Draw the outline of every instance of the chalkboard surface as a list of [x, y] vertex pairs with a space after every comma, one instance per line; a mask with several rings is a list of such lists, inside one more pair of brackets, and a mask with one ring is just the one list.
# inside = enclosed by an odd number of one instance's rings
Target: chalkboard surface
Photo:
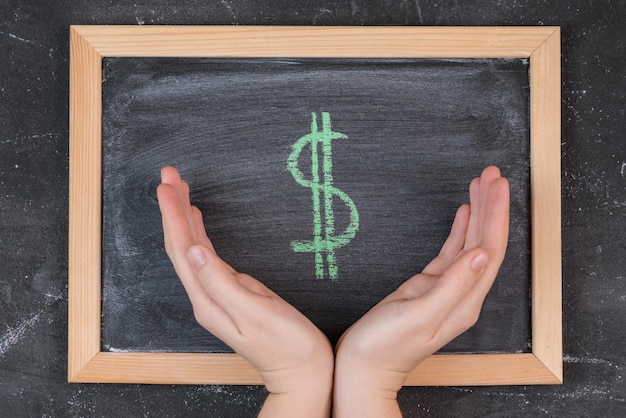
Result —
[[[103, 62], [103, 266], [102, 347], [104, 351], [231, 352], [229, 348], [195, 323], [190, 305], [164, 251], [160, 218], [155, 192], [161, 167], [171, 164], [178, 168], [192, 189], [192, 202], [204, 212], [206, 228], [219, 254], [238, 270], [252, 274], [298, 308], [335, 341], [347, 327], [410, 276], [420, 271], [437, 253], [448, 232], [457, 207], [467, 201], [467, 185], [486, 165], [497, 164], [511, 183], [511, 234], [507, 256], [477, 325], [444, 348], [441, 352], [530, 352], [529, 84], [527, 59], [396, 60], [348, 59], [267, 59], [105, 58]], [[333, 186], [353, 202], [359, 216], [359, 229], [351, 240], [335, 250], [336, 276], [324, 265], [323, 278], [318, 278], [314, 252], [294, 252], [292, 242], [313, 240], [315, 208], [311, 189], [299, 184], [288, 167], [294, 144], [306, 135], [326, 129], [343, 136], [332, 140], [327, 153], [332, 160]], [[344, 200], [334, 195], [332, 208], [337, 236], [349, 227], [351, 210]], [[308, 181], [312, 170], [312, 148], [305, 145], [296, 163]]]

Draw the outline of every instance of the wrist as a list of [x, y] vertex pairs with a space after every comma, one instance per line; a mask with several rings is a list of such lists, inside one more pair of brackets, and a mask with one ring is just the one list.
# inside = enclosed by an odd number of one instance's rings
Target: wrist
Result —
[[[314, 376], [303, 374], [301, 380], [297, 383], [290, 384], [288, 389], [283, 385], [266, 385], [269, 394], [258, 417], [292, 417], [294, 416], [306, 418], [326, 418], [330, 416], [331, 405], [332, 401], [332, 384], [333, 382], [332, 371], [326, 376], [322, 376], [318, 374]], [[278, 386], [282, 386], [279, 391]]]
[[[275, 370], [268, 374], [268, 378], [264, 378], [266, 388], [269, 393], [259, 416], [264, 417], [279, 417], [286, 416], [309, 417], [313, 418], [324, 417], [329, 417], [331, 408], [334, 365], [334, 357], [329, 345], [327, 350], [322, 350], [313, 357], [314, 361], [306, 362], [299, 367], [288, 367], [281, 371]], [[266, 373], [261, 372], [262, 376]]]
[[343, 356], [339, 352], [335, 367], [333, 393], [333, 417], [351, 417], [355, 416], [364, 417], [400, 417], [401, 415], [397, 401], [397, 393], [404, 381], [402, 374], [385, 370], [377, 369], [371, 365], [349, 356]]

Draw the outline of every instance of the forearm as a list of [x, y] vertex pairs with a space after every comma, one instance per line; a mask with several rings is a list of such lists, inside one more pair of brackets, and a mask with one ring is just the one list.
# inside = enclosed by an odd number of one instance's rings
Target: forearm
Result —
[[281, 371], [275, 370], [270, 374], [261, 371], [268, 394], [258, 417], [284, 417], [323, 418], [330, 417], [332, 398], [332, 394], [334, 367], [334, 356], [329, 345], [325, 344], [313, 350], [310, 354], [303, 357], [309, 360], [304, 362], [297, 368], [290, 366]]
[[376, 418], [380, 417], [391, 418], [401, 418], [402, 416], [399, 406], [395, 397], [380, 396], [372, 394], [366, 391], [355, 390], [353, 387], [351, 390], [343, 390], [341, 395], [335, 395], [333, 405], [333, 417], [342, 418], [347, 417]]
[[322, 418], [326, 418], [330, 417], [332, 397], [332, 389], [330, 383], [324, 387], [305, 389], [287, 393], [270, 393], [266, 399], [259, 414], [259, 418], [280, 418], [285, 417]]

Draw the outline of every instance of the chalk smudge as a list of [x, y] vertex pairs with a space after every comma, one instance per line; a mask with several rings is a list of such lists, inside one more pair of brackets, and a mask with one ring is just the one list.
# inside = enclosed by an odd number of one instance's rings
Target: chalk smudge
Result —
[[568, 355], [564, 355], [563, 358], [564, 363], [570, 363], [577, 364], [575, 363], [586, 364], [602, 365], [618, 370], [622, 370], [622, 367], [616, 364], [611, 362], [604, 359], [585, 357], [585, 358]]
[[16, 326], [12, 328], [6, 323], [7, 333], [0, 337], [0, 357], [1, 357], [26, 336], [27, 332], [35, 326], [39, 322], [44, 311], [43, 308], [26, 319], [22, 321]]
[[0, 337], [0, 357], [2, 357], [15, 345], [20, 342], [35, 325], [41, 321], [41, 315], [45, 312], [45, 308], [53, 303], [53, 302], [63, 300], [65, 296], [58, 294], [54, 294], [50, 292], [45, 294], [46, 298], [44, 306], [27, 318], [23, 320], [13, 327], [6, 323], [4, 323], [6, 329], [6, 333]]

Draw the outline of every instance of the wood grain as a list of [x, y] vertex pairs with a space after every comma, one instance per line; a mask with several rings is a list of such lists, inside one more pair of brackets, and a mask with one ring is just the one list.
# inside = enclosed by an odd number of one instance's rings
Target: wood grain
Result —
[[68, 340], [68, 375], [70, 380], [85, 367], [100, 350], [100, 316], [101, 294], [100, 282], [101, 248], [101, 96], [101, 74], [100, 57], [85, 39], [72, 32], [71, 38], [70, 87], [70, 193], [69, 197], [70, 213], [69, 221], [68, 312], [69, 319]]
[[483, 57], [520, 58], [529, 57], [555, 29], [551, 27], [314, 27], [288, 26], [283, 27], [251, 26], [245, 27], [225, 26], [74, 26], [74, 30], [80, 33], [97, 53], [106, 56], [183, 56], [224, 57], [257, 57], [261, 56], [284, 57], [417, 57], [428, 58], [459, 57], [474, 58]]
[[533, 353], [553, 372], [556, 379], [562, 382], [562, 360], [561, 231], [561, 200], [560, 129], [561, 125], [560, 106], [560, 34], [558, 30], [549, 36], [531, 56], [531, 206], [533, 227], [532, 242], [533, 253], [532, 268], [532, 300]]

